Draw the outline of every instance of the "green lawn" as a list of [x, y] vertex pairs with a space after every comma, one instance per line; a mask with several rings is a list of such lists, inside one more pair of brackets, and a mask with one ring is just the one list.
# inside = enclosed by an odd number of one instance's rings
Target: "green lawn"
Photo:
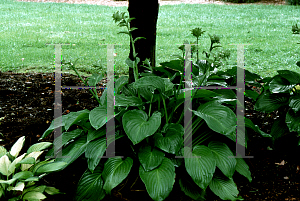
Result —
[[[48, 43], [72, 43], [71, 47], [66, 45], [62, 47], [62, 55], [66, 60], [80, 58], [77, 65], [80, 70], [89, 73], [96, 72], [106, 68], [106, 46], [97, 44], [124, 44], [121, 46], [115, 46], [115, 65], [116, 74], [125, 74], [129, 71], [124, 61], [129, 53], [129, 39], [127, 34], [116, 34], [120, 31], [125, 31], [124, 27], [120, 28], [114, 23], [112, 16], [115, 11], [127, 12], [127, 7], [115, 7], [80, 4], [53, 3], [17, 2], [10, 0], [0, 0], [0, 71], [9, 71], [24, 72], [25, 70], [33, 72], [54, 72], [54, 46], [44, 45]], [[300, 60], [300, 34], [292, 34], [291, 27], [296, 23], [300, 24], [300, 6], [244, 5], [233, 5], [195, 4], [189, 5], [181, 4], [179, 5], [168, 5], [160, 6], [157, 29], [156, 67], [160, 63], [174, 59], [173, 54], [181, 54], [177, 44], [182, 44], [184, 40], [193, 41], [197, 40], [192, 35], [190, 30], [194, 28], [199, 27], [206, 31], [200, 39], [201, 51], [209, 49], [210, 41], [207, 33], [219, 35], [224, 48], [231, 51], [231, 57], [226, 68], [236, 65], [236, 46], [228, 45], [234, 43], [249, 43], [254, 44], [245, 46], [245, 69], [258, 73], [264, 77], [277, 75], [277, 70], [285, 69], [300, 72], [295, 62]], [[95, 64], [103, 67], [91, 67]], [[71, 72], [65, 70], [62, 72]], [[204, 59], [204, 55], [200, 56]]]

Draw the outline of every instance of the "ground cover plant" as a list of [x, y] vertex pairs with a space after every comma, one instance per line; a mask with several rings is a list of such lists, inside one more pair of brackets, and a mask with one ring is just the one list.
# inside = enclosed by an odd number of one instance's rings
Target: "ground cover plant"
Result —
[[[165, 77], [173, 78], [168, 76], [168, 72], [163, 71], [163, 73], [166, 73], [161, 77], [163, 77], [167, 78]], [[153, 109], [152, 110], [158, 109], [158, 107], [154, 107], [154, 106], [153, 104]], [[162, 109], [161, 112], [162, 115], [164, 113], [164, 109]], [[213, 66], [209, 64], [212, 64], [210, 63], [206, 66], [212, 67]], [[129, 88], [128, 91], [132, 90], [133, 90], [133, 88]], [[295, 93], [297, 93], [295, 90], [295, 88], [294, 89], [292, 88], [290, 89], [293, 89]], [[103, 101], [105, 99], [105, 95], [102, 99]], [[228, 106], [229, 108], [231, 104], [229, 104]], [[72, 134], [77, 134], [75, 132]], [[211, 43], [212, 45], [212, 41], [210, 41]], [[174, 119], [178, 119], [180, 118], [176, 118]], [[177, 76], [178, 78], [179, 76], [180, 75]], [[174, 78], [173, 82], [175, 80]], [[232, 80], [229, 81], [232, 82]], [[123, 89], [126, 90], [126, 88]], [[163, 105], [163, 104], [164, 103], [160, 104]], [[164, 124], [166, 122], [162, 123]], [[162, 68], [157, 68], [160, 69]], [[208, 69], [211, 70], [213, 69]], [[174, 77], [176, 78], [176, 76]], [[296, 86], [292, 86], [294, 87]], [[132, 92], [134, 91], [130, 91]], [[124, 93], [126, 93], [125, 91]], [[148, 107], [147, 109], [149, 109]], [[71, 116], [70, 114], [69, 116]], [[179, 117], [178, 115], [177, 117]], [[163, 120], [164, 121], [164, 117]], [[84, 156], [83, 158], [85, 158]], [[199, 65], [200, 65], [200, 64], [199, 63]], [[162, 64], [162, 66], [163, 66], [163, 65]], [[215, 64], [215, 66], [216, 66], [216, 65]], [[159, 71], [159, 70], [158, 69], [158, 71]], [[160, 72], [161, 72], [161, 71], [160, 70]], [[208, 71], [207, 70], [207, 72], [208, 72]], [[248, 75], [249, 77], [249, 74]], [[228, 76], [228, 75], [227, 74], [227, 76]], [[120, 77], [120, 79], [121, 79], [121, 78]], [[122, 77], [122, 79], [123, 79], [123, 78]], [[170, 80], [171, 80], [171, 79], [170, 78]], [[233, 78], [233, 80], [234, 80], [234, 79]], [[178, 83], [177, 82], [177, 84], [178, 84]], [[228, 84], [228, 83], [227, 82], [227, 84]], [[85, 85], [86, 85], [86, 84], [85, 83]], [[253, 97], [252, 96], [252, 98], [253, 98]], [[225, 102], [224, 101], [224, 103], [225, 103]], [[163, 107], [162, 106], [162, 108], [163, 108]], [[92, 110], [92, 109], [91, 108], [91, 110]], [[72, 110], [71, 109], [71, 111], [72, 111]], [[79, 113], [80, 113], [80, 112], [79, 111]], [[83, 113], [84, 113], [84, 112], [83, 111]], [[73, 114], [74, 114], [74, 113], [73, 112]], [[175, 114], [174, 115], [175, 117]], [[84, 116], [84, 115], [83, 114], [83, 116]], [[78, 130], [77, 129], [77, 131], [78, 131]], [[124, 134], [124, 133], [123, 132], [123, 134]], [[124, 138], [123, 137], [123, 139], [124, 139]], [[117, 141], [118, 141], [118, 140], [117, 139]], [[123, 151], [123, 150], [122, 149], [122, 151]], [[85, 162], [86, 162], [86, 161], [85, 160]], [[86, 176], [86, 175], [85, 174], [85, 176]]]
[[[0, 70], [4, 72], [10, 70], [16, 72], [32, 71], [49, 72], [54, 72], [53, 63], [53, 47], [45, 43], [71, 43], [63, 47], [62, 56], [68, 60], [72, 58], [82, 57], [77, 66], [80, 71], [91, 75], [92, 73], [106, 70], [106, 46], [97, 44], [124, 44], [115, 48], [116, 74], [127, 74], [128, 68], [125, 61], [129, 52], [128, 42], [125, 36], [118, 37], [115, 35], [116, 27], [111, 23], [110, 14], [117, 10], [126, 11], [126, 7], [115, 7], [80, 4], [19, 2], [10, 0], [4, 0], [0, 2], [1, 8], [0, 18], [2, 22], [1, 43], [0, 49], [1, 53]], [[277, 70], [283, 70], [288, 69], [296, 72], [295, 62], [298, 58], [299, 47], [294, 45], [299, 41], [299, 35], [290, 35], [291, 25], [299, 24], [299, 6], [248, 5], [229, 5], [225, 7], [221, 5], [208, 4], [198, 5], [181, 4], [179, 5], [166, 5], [160, 7], [157, 29], [157, 61], [156, 66], [171, 59], [173, 54], [178, 54], [178, 45], [184, 40], [193, 40], [193, 36], [189, 34], [190, 29], [199, 25], [209, 33], [214, 33], [222, 39], [224, 47], [232, 52], [232, 56], [228, 61], [228, 67], [236, 66], [236, 46], [227, 45], [239, 42], [254, 44], [245, 47], [245, 68], [250, 71], [259, 74], [263, 77], [274, 76]], [[199, 41], [203, 48], [209, 46], [210, 40], [208, 34]], [[62, 11], [59, 15], [55, 15], [57, 9]]]

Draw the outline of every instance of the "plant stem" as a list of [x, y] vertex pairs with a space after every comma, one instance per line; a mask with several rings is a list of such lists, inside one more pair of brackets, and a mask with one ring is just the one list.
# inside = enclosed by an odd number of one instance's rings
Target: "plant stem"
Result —
[[160, 94], [162, 98], [164, 106], [165, 111], [166, 123], [167, 125], [168, 121], [168, 117], [167, 110], [165, 102], [165, 100], [161, 94]]
[[[71, 64], [72, 68], [80, 78], [85, 85], [88, 86], [88, 85], [84, 79], [83, 81], [83, 79], [75, 68], [75, 64], [74, 66], [74, 68]], [[98, 97], [98, 96], [95, 95], [91, 89], [89, 89], [89, 90], [97, 101], [98, 101], [98, 102], [101, 106], [101, 103]]]

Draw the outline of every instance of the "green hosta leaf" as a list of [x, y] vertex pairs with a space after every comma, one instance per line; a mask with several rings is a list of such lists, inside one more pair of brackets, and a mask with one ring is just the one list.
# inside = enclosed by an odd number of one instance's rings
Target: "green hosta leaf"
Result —
[[106, 193], [111, 194], [111, 190], [121, 183], [128, 175], [130, 171], [133, 164], [133, 160], [129, 157], [128, 157], [124, 160], [121, 159], [123, 158], [117, 157], [113, 158], [108, 158], [104, 166], [104, 169], [102, 175], [105, 182], [103, 188], [106, 192]]
[[45, 199], [46, 197], [45, 195], [40, 192], [31, 191], [27, 193], [23, 196], [23, 200], [35, 200], [33, 199], [38, 200]]
[[164, 91], [168, 91], [173, 89], [174, 88], [174, 84], [170, 81], [171, 80], [167, 78], [163, 78], [165, 87]]
[[145, 171], [141, 165], [139, 168], [139, 174], [142, 180], [146, 187], [146, 189], [151, 198], [156, 201], [161, 201], [165, 199], [169, 194], [172, 190], [175, 180], [175, 168], [172, 162], [168, 158], [164, 158], [160, 166], [153, 170], [149, 171]]
[[93, 173], [87, 169], [81, 177], [80, 181], [78, 182], [76, 194], [75, 199], [77, 201], [92, 200], [96, 201], [97, 200], [101, 200], [105, 197], [105, 193], [103, 189], [103, 180], [101, 176], [103, 170], [103, 166], [104, 165], [100, 164], [95, 169]]
[[253, 124], [253, 123], [250, 119], [246, 118], [245, 119], [245, 126], [250, 128], [256, 132], [259, 133], [264, 137], [272, 137], [271, 135], [264, 132], [260, 130], [259, 126]]
[[89, 142], [95, 139], [105, 135], [106, 133], [106, 128], [102, 128], [97, 130], [93, 128], [92, 128], [88, 130], [87, 141], [89, 141]]
[[[88, 144], [86, 136], [81, 136], [81, 137], [70, 143], [65, 147], [62, 150], [62, 154], [60, 150], [62, 157], [58, 157], [56, 158], [56, 162], [60, 161], [68, 163], [60, 170], [62, 170], [78, 158], [85, 152], [87, 144]], [[53, 155], [53, 148], [51, 152], [51, 150], [45, 155]], [[58, 153], [59, 155], [59, 152]]]
[[[108, 146], [110, 145], [112, 141], [110, 137], [108, 139], [104, 138], [94, 140], [89, 142], [86, 149], [85, 156], [88, 160], [88, 166], [90, 171], [93, 172], [95, 168], [99, 163], [101, 159], [101, 158], [106, 150], [107, 146]], [[122, 137], [123, 136], [115, 136], [115, 140], [116, 140]], [[108, 141], [108, 145], [107, 144], [107, 139]]]
[[280, 76], [284, 77], [286, 79], [291, 83], [289, 84], [299, 84], [300, 82], [300, 74], [296, 72], [288, 70], [280, 70], [276, 71], [278, 72]]
[[294, 132], [300, 132], [300, 112], [295, 113], [295, 112], [292, 111], [294, 110], [289, 110], [286, 115], [286, 123], [288, 127], [290, 132], [296, 131]]
[[88, 166], [89, 170], [93, 173], [94, 170], [99, 163], [101, 158], [106, 150], [107, 147], [106, 142], [106, 138], [100, 138], [102, 139], [97, 139], [89, 142], [87, 146], [86, 153], [85, 151], [85, 156], [88, 160]]
[[250, 90], [245, 90], [245, 94], [246, 96], [251, 98], [255, 101], [256, 101], [259, 95], [257, 92]]
[[23, 136], [19, 138], [15, 144], [11, 147], [10, 154], [15, 157], [17, 157], [23, 146], [25, 140], [25, 136]]
[[91, 112], [90, 111], [89, 117], [91, 124], [93, 127], [94, 128], [97, 130], [103, 126], [108, 121], [114, 117], [114, 116], [107, 117], [107, 107], [102, 106], [94, 108]]
[[211, 150], [215, 158], [217, 167], [223, 172], [223, 174], [229, 178], [233, 178], [232, 177], [235, 171], [236, 162], [235, 158], [228, 158], [228, 156], [233, 156], [233, 154], [227, 145], [223, 143], [215, 141], [211, 141], [208, 146]]
[[39, 167], [36, 171], [37, 174], [47, 173], [57, 171], [61, 169], [67, 165], [67, 163], [65, 162], [51, 162], [53, 163], [48, 163], [43, 165]]
[[142, 99], [139, 98], [134, 96], [130, 96], [128, 97], [123, 94], [117, 95], [119, 94], [115, 94], [115, 106], [139, 106], [143, 104], [143, 103]]
[[162, 92], [164, 92], [165, 88], [165, 82], [163, 78], [156, 76], [146, 76], [148, 77], [143, 77], [141, 78], [133, 84], [134, 88], [136, 88], [136, 89], [150, 86], [154, 87]]
[[128, 83], [128, 76], [122, 76], [116, 80], [115, 83], [115, 92], [116, 94], [120, 94], [120, 92], [123, 86], [127, 84], [125, 83]]
[[49, 142], [40, 142], [42, 143], [37, 143], [33, 145], [27, 150], [27, 154], [31, 153], [32, 152], [40, 151], [47, 148], [53, 144]]
[[251, 172], [249, 171], [249, 167], [246, 163], [243, 158], [235, 158], [237, 163], [236, 164], [236, 171], [240, 173], [242, 175], [246, 177], [250, 182], [252, 181]]
[[236, 185], [232, 179], [223, 179], [217, 176], [215, 176], [212, 180], [212, 181], [209, 185], [209, 187], [213, 193], [214, 193], [218, 196], [223, 200], [240, 200], [241, 197], [236, 198], [239, 192]]
[[19, 179], [26, 180], [28, 178], [29, 178], [34, 176], [32, 172], [28, 171], [24, 171], [16, 173], [13, 177], [13, 179], [18, 179], [21, 180]]
[[89, 77], [88, 81], [88, 85], [91, 86], [96, 86], [102, 79], [103, 78], [102, 75], [96, 74], [91, 74], [93, 75]]
[[[62, 133], [61, 138], [60, 137], [54, 139], [53, 143], [54, 147], [57, 147], [55, 148], [59, 149], [64, 145], [71, 140], [76, 138], [80, 135], [82, 134], [83, 130], [79, 129], [75, 129], [77, 130], [74, 130], [67, 132]], [[61, 139], [61, 142], [60, 140]]]
[[61, 193], [58, 188], [57, 190], [55, 187], [51, 187], [47, 186], [45, 189], [45, 192], [49, 194], [50, 195], [60, 194], [64, 194], [66, 193]]
[[156, 132], [159, 127], [161, 123], [161, 113], [159, 112], [154, 112], [148, 121], [148, 116], [145, 111], [139, 110], [132, 110], [134, 111], [129, 111], [124, 114], [123, 117], [122, 121], [124, 130], [127, 135], [134, 145], [140, 142], [145, 138], [152, 135]]
[[299, 111], [300, 111], [300, 95], [298, 95], [290, 97], [289, 106], [295, 113]]
[[160, 151], [155, 148], [152, 149], [151, 146], [147, 145], [142, 147], [141, 147], [138, 154], [138, 157], [141, 164], [146, 171], [148, 171], [152, 170], [157, 167], [161, 164], [164, 158], [164, 153]]
[[127, 67], [133, 68], [134, 67], [134, 63], [133, 62], [130, 58], [126, 58], [125, 63], [129, 66]]
[[65, 121], [65, 130], [67, 131], [72, 125], [77, 123], [78, 121], [82, 120], [86, 120], [90, 117], [89, 116], [90, 111], [86, 109], [81, 111], [75, 112], [71, 112], [65, 116], [67, 116], [67, 117]]
[[53, 130], [57, 128], [62, 127], [62, 131], [64, 131], [65, 130], [64, 125], [65, 127], [65, 122], [67, 118], [67, 115], [62, 115], [64, 116], [61, 116], [57, 118], [52, 121], [50, 126], [49, 127], [43, 134], [41, 138], [38, 139], [40, 140], [48, 136]]
[[290, 84], [288, 80], [284, 78], [279, 75], [276, 75], [273, 79], [269, 84], [269, 88], [272, 93], [289, 93], [290, 90], [295, 86], [294, 84]]
[[[189, 147], [186, 147], [182, 149], [186, 149], [184, 153], [185, 166], [188, 173], [196, 184], [200, 187], [200, 188], [205, 189], [211, 181], [216, 167], [216, 161], [214, 156], [209, 148], [203, 145], [196, 145], [191, 156], [191, 151]], [[197, 157], [201, 156], [201, 158]]]
[[44, 161], [40, 161], [42, 162], [37, 163], [28, 170], [31, 171], [34, 173], [35, 173], [37, 169], [41, 166], [45, 164], [50, 163], [55, 161], [55, 159], [50, 160], [50, 158], [49, 158]]
[[182, 191], [188, 196], [195, 200], [199, 200], [203, 201], [206, 200], [204, 196], [206, 195], [206, 191], [197, 186], [190, 176], [188, 175], [186, 171], [182, 174], [185, 174], [179, 178], [179, 184]]
[[[193, 88], [192, 93], [194, 96], [194, 98], [207, 98], [211, 97], [222, 96], [222, 95], [205, 89], [197, 89], [199, 90], [194, 89]], [[184, 90], [180, 90], [180, 94], [179, 94], [177, 99], [183, 99], [185, 98], [184, 94], [185, 96]]]
[[232, 110], [225, 106], [219, 104], [215, 102], [207, 102], [199, 107], [196, 111], [192, 110], [194, 114], [200, 117], [205, 120], [208, 126], [214, 131], [225, 135], [236, 136], [236, 116]]
[[265, 93], [260, 94], [255, 104], [255, 105], [254, 109], [260, 111], [270, 113], [268, 112], [272, 112], [276, 110], [280, 107], [285, 105], [288, 104], [288, 99], [289, 101], [290, 94], [282, 93], [272, 94], [264, 92]]
[[154, 135], [155, 139], [155, 146], [156, 146], [162, 150], [169, 153], [176, 154], [180, 149], [183, 145], [183, 140], [182, 136], [184, 135], [184, 128], [179, 124], [175, 124], [171, 123], [166, 129], [166, 133], [164, 137], [161, 133], [157, 133]]

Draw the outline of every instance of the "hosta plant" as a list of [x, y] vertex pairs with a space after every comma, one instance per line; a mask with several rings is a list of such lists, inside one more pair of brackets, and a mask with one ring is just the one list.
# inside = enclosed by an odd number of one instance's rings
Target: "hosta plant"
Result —
[[[74, 200], [101, 200], [125, 179], [134, 167], [137, 167], [139, 176], [143, 182], [150, 197], [156, 201], [161, 201], [168, 197], [173, 188], [175, 177], [184, 193], [195, 200], [205, 200], [208, 188], [223, 200], [242, 200], [238, 193], [237, 187], [232, 178], [235, 171], [244, 176], [251, 182], [252, 178], [248, 167], [243, 158], [232, 157], [239, 154], [235, 152], [236, 142], [236, 105], [241, 103], [237, 100], [235, 90], [225, 89], [206, 90], [197, 88], [192, 90], [192, 120], [185, 136], [184, 121], [184, 113], [185, 93], [183, 80], [184, 76], [184, 64], [179, 60], [174, 60], [167, 65], [159, 68], [164, 76], [157, 76], [147, 59], [144, 63], [150, 71], [138, 74], [137, 67], [139, 60], [134, 50], [134, 60], [127, 59], [126, 63], [130, 68], [134, 68], [135, 82], [128, 84], [128, 76], [123, 76], [115, 80], [115, 111], [114, 115], [107, 116], [107, 88], [99, 99], [99, 106], [90, 111], [86, 109], [76, 112], [71, 112], [53, 120], [50, 126], [44, 133], [41, 138], [42, 139], [49, 135], [54, 129], [61, 127], [63, 132], [61, 136], [62, 142], [55, 139], [53, 143], [61, 151], [54, 153], [54, 147], [46, 155], [55, 157], [59, 153], [66, 157], [56, 157], [55, 162], [66, 162], [64, 168], [70, 165], [82, 155], [86, 158], [88, 167], [78, 183]], [[237, 67], [214, 74], [208, 63], [200, 66], [193, 64], [192, 73], [194, 86], [236, 86]], [[115, 22], [119, 22], [119, 26], [125, 26], [132, 45], [137, 39], [133, 40], [129, 23], [134, 18], [129, 18], [123, 13], [116, 12], [113, 16]], [[106, 123], [114, 119], [115, 117], [115, 139], [106, 136]], [[86, 83], [93, 87], [101, 80], [103, 76], [94, 74]], [[258, 127], [252, 123], [250, 119], [245, 118], [245, 125], [264, 135]], [[246, 83], [252, 83], [254, 75], [246, 70]], [[115, 145], [115, 158], [108, 154], [107, 147]], [[184, 147], [184, 141], [192, 137], [192, 142]], [[176, 76], [180, 76], [180, 82], [173, 83]], [[245, 143], [240, 145], [247, 147], [247, 129]], [[69, 61], [70, 66], [75, 69], [75, 64]], [[184, 158], [178, 158], [174, 156], [184, 156]]]
[[46, 197], [43, 193], [45, 192], [50, 195], [58, 194], [60, 193], [58, 189], [44, 185], [37, 184], [40, 178], [52, 172], [60, 169], [66, 162], [54, 162], [54, 159], [49, 161], [49, 159], [41, 161], [37, 158], [43, 153], [42, 149], [43, 150], [47, 148], [53, 144], [49, 142], [43, 142], [32, 145], [27, 151], [21, 155], [19, 155], [25, 141], [25, 136], [19, 138], [15, 144], [11, 148], [9, 152], [2, 146], [0, 146], [0, 200], [16, 201], [21, 200], [36, 201], [45, 199]]
[[[264, 133], [263, 137], [267, 137], [271, 138], [273, 145], [273, 150], [275, 142], [280, 142], [283, 136], [285, 136], [289, 134], [296, 135], [297, 139], [297, 146], [300, 146], [300, 74], [296, 72], [288, 70], [278, 70], [278, 75], [271, 77], [267, 77], [263, 79], [257, 74], [253, 74], [252, 80], [254, 86], [258, 86], [263, 82], [262, 90], [260, 94], [254, 92], [247, 93], [246, 89], [246, 95], [252, 98], [255, 102], [255, 110], [262, 112], [269, 113], [278, 110], [280, 118], [276, 119], [272, 126], [270, 134]], [[295, 63], [300, 68], [300, 63], [299, 61]]]

